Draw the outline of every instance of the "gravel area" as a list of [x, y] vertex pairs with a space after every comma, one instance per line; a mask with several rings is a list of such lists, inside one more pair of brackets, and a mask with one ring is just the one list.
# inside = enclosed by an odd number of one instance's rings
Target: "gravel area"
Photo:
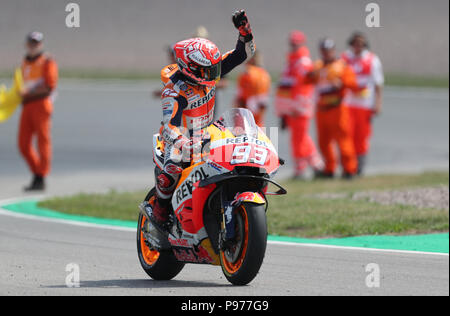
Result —
[[449, 209], [449, 186], [440, 186], [438, 187], [432, 187], [413, 189], [382, 191], [376, 191], [374, 190], [370, 191], [356, 192], [350, 196], [346, 193], [324, 193], [312, 195], [316, 198], [327, 199], [335, 199], [350, 198], [354, 200], [358, 200], [367, 199], [371, 202], [378, 203], [384, 205], [400, 204], [407, 205], [412, 205], [421, 208]]
[[367, 199], [371, 202], [379, 203], [385, 205], [397, 204], [412, 205], [421, 208], [449, 209], [449, 190], [448, 186], [442, 186], [438, 187], [434, 187], [404, 190], [386, 191], [374, 191], [358, 192], [352, 195], [352, 199], [356, 200], [363, 199]]

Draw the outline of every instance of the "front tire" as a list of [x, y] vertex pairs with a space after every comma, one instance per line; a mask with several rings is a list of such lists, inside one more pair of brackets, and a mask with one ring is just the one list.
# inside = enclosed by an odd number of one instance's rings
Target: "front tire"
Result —
[[220, 259], [223, 273], [229, 282], [235, 285], [246, 285], [254, 279], [259, 271], [263, 261], [265, 254], [267, 242], [267, 223], [264, 205], [260, 205], [249, 203], [242, 203], [235, 211], [236, 220], [238, 230], [236, 233], [241, 239], [239, 249], [235, 250], [239, 253], [232, 256], [225, 251], [220, 251]]
[[[137, 250], [140, 263], [145, 272], [154, 280], [169, 280], [175, 277], [184, 267], [184, 263], [179, 262], [175, 257], [172, 250], [167, 250], [159, 251], [152, 249], [146, 240], [143, 234], [143, 229], [146, 224], [147, 218], [141, 214], [139, 216], [137, 230]], [[146, 197], [146, 201], [149, 201], [155, 194], [154, 188]]]

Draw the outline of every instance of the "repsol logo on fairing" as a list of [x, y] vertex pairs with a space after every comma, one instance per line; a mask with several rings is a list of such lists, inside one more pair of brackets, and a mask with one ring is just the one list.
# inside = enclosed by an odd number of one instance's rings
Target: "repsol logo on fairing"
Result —
[[215, 88], [212, 88], [208, 94], [201, 98], [191, 103], [189, 106], [192, 110], [193, 109], [203, 105], [207, 103], [214, 97], [215, 93]]
[[188, 197], [192, 196], [193, 184], [197, 182], [205, 179], [209, 177], [208, 176], [202, 167], [200, 167], [191, 174], [177, 190], [175, 194], [176, 198], [176, 203], [177, 205], [181, 202]]
[[268, 147], [268, 145], [263, 141], [253, 137], [243, 136], [244, 137], [228, 138], [227, 137], [225, 145], [232, 144], [237, 144], [248, 143], [255, 144], [261, 146]]

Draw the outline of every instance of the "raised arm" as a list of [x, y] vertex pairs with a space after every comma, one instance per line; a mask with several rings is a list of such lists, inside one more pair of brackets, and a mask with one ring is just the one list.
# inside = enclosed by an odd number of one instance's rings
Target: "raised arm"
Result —
[[240, 10], [235, 12], [232, 17], [233, 24], [239, 31], [239, 38], [237, 42], [236, 46], [234, 50], [223, 55], [222, 62], [222, 70], [221, 75], [223, 76], [230, 72], [233, 69], [244, 62], [248, 59], [252, 57], [255, 51], [255, 47], [253, 41], [253, 36], [249, 22], [246, 14], [244, 10]]

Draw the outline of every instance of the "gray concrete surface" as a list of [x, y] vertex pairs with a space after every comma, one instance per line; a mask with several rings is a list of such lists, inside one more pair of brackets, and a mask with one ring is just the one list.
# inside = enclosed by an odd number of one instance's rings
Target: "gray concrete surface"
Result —
[[[257, 46], [265, 56], [265, 63], [271, 71], [278, 72], [282, 69], [285, 57], [287, 34], [293, 29], [301, 29], [307, 34], [314, 54], [319, 39], [325, 36], [334, 37], [342, 50], [350, 33], [357, 29], [367, 32], [374, 49], [380, 56], [387, 72], [420, 75], [435, 75], [448, 77], [449, 31], [449, 2], [445, 0], [395, 0], [360, 1], [350, 0], [323, 0], [319, 1], [299, 0], [185, 0], [130, 0], [125, 2], [118, 0], [82, 0], [70, 1], [80, 4], [80, 29], [70, 29], [65, 26], [66, 13], [65, 7], [69, 1], [40, 0], [36, 1], [22, 0], [1, 0], [0, 8], [0, 70], [10, 70], [19, 63], [23, 50], [24, 35], [34, 28], [45, 32], [48, 48], [57, 58], [63, 69], [78, 69], [137, 70], [144, 73], [159, 71], [166, 58], [163, 50], [166, 45], [191, 36], [198, 25], [206, 25], [212, 38], [224, 52], [233, 48], [236, 40], [236, 32], [231, 23], [231, 15], [237, 8], [245, 8], [249, 14]], [[365, 24], [366, 14], [365, 7], [368, 2], [379, 3], [381, 28], [367, 28]]]
[[[186, 265], [184, 269], [173, 281], [152, 281], [140, 267], [135, 248], [135, 234], [131, 232], [82, 227], [17, 218], [0, 215], [0, 295], [179, 295], [183, 296], [246, 295], [449, 295], [449, 256], [379, 252], [294, 246], [269, 245], [263, 265], [255, 280], [247, 286], [237, 287], [230, 285], [224, 277], [219, 267], [200, 265]], [[370, 263], [377, 263], [380, 269], [380, 288], [367, 288], [366, 283], [367, 273], [364, 268]], [[80, 288], [67, 288], [65, 281], [68, 274], [65, 266], [72, 263], [78, 264], [80, 271]]]
[[[105, 82], [75, 81], [63, 80], [59, 88], [59, 97], [55, 105], [52, 131], [54, 146], [53, 170], [48, 180], [48, 189], [47, 194], [56, 195], [107, 190], [111, 189], [126, 190], [144, 189], [150, 187], [153, 182], [151, 153], [152, 141], [151, 135], [159, 128], [161, 113], [159, 100], [150, 98], [150, 92], [160, 86], [156, 81], [126, 82], [109, 81]], [[384, 100], [384, 112], [375, 120], [371, 154], [369, 158], [368, 173], [393, 172], [418, 172], [435, 169], [448, 170], [449, 152], [449, 99], [448, 90], [393, 89], [387, 88]], [[30, 179], [29, 172], [17, 149], [17, 133], [20, 110], [8, 121], [0, 125], [0, 198], [18, 197], [22, 195], [22, 188]], [[288, 163], [280, 171], [280, 176], [290, 175], [291, 169], [290, 151], [287, 132], [271, 135], [278, 146], [281, 157], [286, 158]], [[236, 89], [232, 86], [219, 93], [217, 113], [223, 112], [231, 103]], [[268, 127], [277, 126], [278, 122], [273, 113], [269, 111], [266, 123]], [[310, 131], [315, 134], [313, 123]]]

